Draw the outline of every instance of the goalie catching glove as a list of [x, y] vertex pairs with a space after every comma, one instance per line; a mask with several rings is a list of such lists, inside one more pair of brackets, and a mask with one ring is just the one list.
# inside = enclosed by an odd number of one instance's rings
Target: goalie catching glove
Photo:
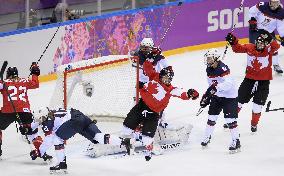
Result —
[[32, 76], [33, 74], [39, 76], [40, 75], [40, 71], [39, 67], [36, 62], [32, 62], [32, 65], [30, 67], [30, 71]]

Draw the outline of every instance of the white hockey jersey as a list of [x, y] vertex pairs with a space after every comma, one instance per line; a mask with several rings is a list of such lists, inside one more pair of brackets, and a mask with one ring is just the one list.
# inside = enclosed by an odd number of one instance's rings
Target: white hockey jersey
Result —
[[217, 83], [217, 91], [215, 95], [219, 97], [232, 98], [236, 98], [238, 94], [238, 91], [237, 86], [234, 80], [231, 76], [230, 74], [230, 70], [227, 65], [220, 61], [217, 68], [207, 67], [206, 71], [207, 73], [207, 80], [210, 87], [213, 83]]
[[283, 8], [280, 8], [276, 11], [271, 11], [269, 6], [269, 2], [260, 2], [260, 3], [254, 6], [249, 9], [249, 18], [254, 17], [257, 21], [257, 28], [266, 30], [271, 33], [275, 30], [277, 30], [280, 36], [280, 37], [284, 37], [284, 12]]

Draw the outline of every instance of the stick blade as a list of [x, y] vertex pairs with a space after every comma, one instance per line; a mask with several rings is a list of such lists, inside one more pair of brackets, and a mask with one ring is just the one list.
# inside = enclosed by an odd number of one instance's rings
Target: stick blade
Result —
[[1, 68], [0, 75], [1, 80], [3, 80], [3, 75], [5, 71], [8, 64], [8, 61], [4, 61]]
[[267, 104], [266, 111], [267, 112], [271, 111], [270, 110], [271, 102], [270, 100]]

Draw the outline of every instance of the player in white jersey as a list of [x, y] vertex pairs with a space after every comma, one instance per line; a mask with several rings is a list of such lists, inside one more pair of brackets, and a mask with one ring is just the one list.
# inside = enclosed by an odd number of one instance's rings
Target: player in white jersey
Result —
[[201, 144], [205, 148], [210, 142], [216, 122], [218, 118], [221, 111], [223, 110], [225, 120], [229, 128], [231, 133], [232, 141], [229, 147], [230, 154], [236, 152], [241, 148], [239, 137], [238, 126], [237, 122], [238, 114], [237, 108], [238, 109], [237, 95], [238, 95], [236, 83], [230, 75], [230, 70], [220, 59], [221, 55], [217, 49], [211, 49], [206, 52], [205, 56], [205, 63], [207, 66], [206, 70], [207, 74], [209, 87], [203, 96], [200, 102], [200, 106], [203, 108], [209, 105], [208, 118], [205, 134], [204, 138]]
[[[249, 13], [249, 35], [250, 43], [255, 43], [256, 39], [259, 35], [259, 32], [263, 29], [267, 31], [272, 34], [275, 38], [275, 31], [276, 29], [280, 37], [280, 41], [282, 46], [284, 46], [284, 10], [280, 1], [281, 0], [269, 0], [269, 2], [261, 2], [254, 6], [250, 8]], [[275, 52], [273, 56], [273, 64], [274, 70], [278, 73], [283, 73], [283, 71], [279, 64], [279, 57], [278, 52]]]
[[69, 110], [60, 109], [56, 111], [52, 110], [48, 110], [47, 108], [42, 108], [34, 114], [38, 120], [32, 123], [32, 128], [37, 128], [40, 124], [45, 135], [43, 142], [39, 149], [39, 154], [36, 149], [31, 153], [31, 157], [34, 158], [39, 157], [47, 151], [51, 146], [55, 147], [56, 156], [57, 160], [57, 164], [49, 169], [51, 173], [58, 172], [66, 172], [67, 168], [65, 152], [64, 147], [65, 141], [69, 139], [78, 133], [90, 141], [94, 143], [118, 145], [125, 146], [128, 151], [130, 147], [130, 139], [125, 138], [125, 139], [112, 135], [103, 133], [99, 130], [94, 121], [93, 121], [88, 117], [78, 110], [73, 109]]

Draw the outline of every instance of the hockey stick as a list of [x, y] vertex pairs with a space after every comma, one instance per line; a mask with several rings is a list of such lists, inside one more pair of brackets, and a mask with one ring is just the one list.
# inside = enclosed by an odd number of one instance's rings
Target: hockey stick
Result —
[[[173, 18], [172, 19], [172, 20], [169, 25], [166, 29], [162, 37], [158, 46], [159, 47], [160, 47], [164, 40], [168, 32], [172, 26], [176, 18], [180, 13], [181, 12], [181, 8], [177, 8], [179, 9], [177, 10]], [[178, 7], [180, 7], [181, 6], [183, 2], [181, 0], [178, 4]]]
[[281, 108], [271, 109], [270, 110], [271, 102], [270, 100], [267, 104], [267, 105], [265, 113], [266, 112], [274, 111], [283, 110], [284, 113], [284, 108]]
[[197, 113], [196, 112], [196, 116], [198, 116], [203, 112], [204, 108], [200, 107]]
[[[237, 12], [237, 17], [239, 17], [241, 11], [242, 11], [244, 3], [244, 0], [242, 0], [238, 9], [239, 9], [238, 14]], [[224, 53], [223, 54], [222, 61], [224, 59], [228, 49], [229, 45], [229, 43], [227, 42]], [[233, 33], [235, 29], [237, 23], [235, 23], [232, 28], [230, 33]]]
[[[7, 95], [12, 106], [13, 110], [16, 115], [16, 118], [20, 126], [24, 125], [23, 124], [17, 111], [16, 110], [15, 106], [11, 97], [8, 91], [8, 88], [3, 80], [3, 75], [5, 71], [8, 64], [7, 60], [6, 62], [5, 60], [4, 62], [1, 69], [0, 74], [1, 80], [3, 85], [3, 89], [4, 89]], [[26, 133], [25, 132], [25, 137], [28, 142], [28, 144], [32, 144], [31, 143], [28, 139], [28, 137]], [[33, 151], [33, 147], [30, 145], [29, 145], [31, 148]], [[18, 131], [18, 128], [17, 129]]]

